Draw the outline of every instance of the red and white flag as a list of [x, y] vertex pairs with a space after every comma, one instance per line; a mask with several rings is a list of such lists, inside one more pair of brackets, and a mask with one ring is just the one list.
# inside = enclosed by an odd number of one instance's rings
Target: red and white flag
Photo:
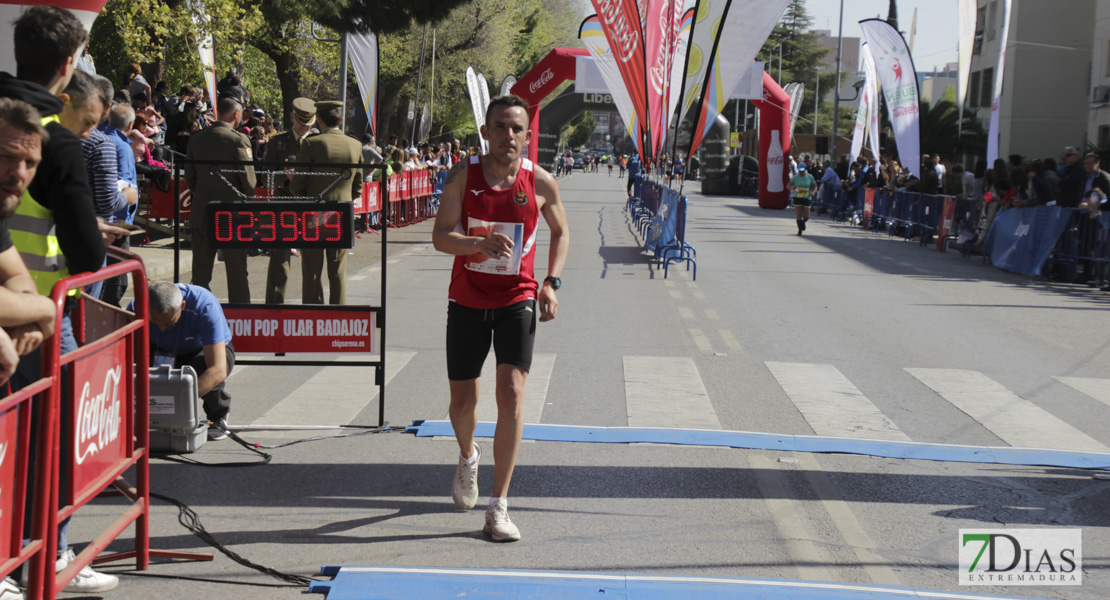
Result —
[[637, 0], [591, 0], [627, 90], [639, 123], [642, 124], [641, 135], [650, 138], [649, 129], [649, 112], [647, 99], [646, 58], [642, 19]]
[[[86, 31], [90, 31], [95, 19], [106, 3], [106, 0], [54, 0], [49, 2], [24, 0], [10, 1], [0, 0], [0, 39], [0, 70], [15, 75], [16, 69], [13, 40], [13, 22], [19, 18], [27, 8], [47, 4], [66, 9], [73, 13], [83, 25]], [[78, 58], [84, 49], [79, 50]]]

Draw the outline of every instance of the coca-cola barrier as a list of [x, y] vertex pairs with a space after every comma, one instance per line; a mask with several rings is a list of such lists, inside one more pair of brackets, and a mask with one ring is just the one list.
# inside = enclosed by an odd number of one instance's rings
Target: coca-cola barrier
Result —
[[[56, 377], [43, 377], [29, 386], [0, 400], [0, 577], [7, 577], [25, 564], [32, 573], [41, 572], [45, 554], [47, 522], [47, 504], [41, 500], [41, 490], [45, 489], [44, 482], [49, 481], [48, 462], [35, 461], [35, 473], [30, 473], [30, 448], [32, 403], [34, 397], [57, 385]], [[37, 434], [35, 454], [43, 457], [53, 445], [53, 429], [40, 427]], [[30, 516], [25, 513], [28, 485], [36, 491]], [[29, 517], [31, 521], [29, 544], [23, 545], [25, 521]], [[47, 405], [44, 418], [52, 418], [54, 407]]]
[[[149, 317], [146, 276], [142, 261], [136, 255], [111, 247], [108, 252], [121, 262], [90, 273], [71, 276], [57, 283], [51, 296], [56, 306], [56, 321], [60, 324], [68, 292], [114, 277], [131, 274], [135, 300], [134, 314], [82, 296], [79, 302], [96, 304], [97, 309], [83, 311], [90, 330], [82, 336], [90, 342], [62, 356], [58, 334], [42, 345], [42, 381], [51, 382], [44, 388], [30, 387], [41, 392], [40, 437], [50, 442], [36, 457], [47, 475], [36, 480], [36, 500], [45, 510], [41, 555], [49, 558], [57, 554], [58, 524], [115, 483], [133, 503], [62, 571], [51, 577], [53, 560], [31, 560], [28, 599], [52, 598], [133, 522], [135, 526], [135, 550], [98, 558], [96, 563], [135, 558], [139, 571], [148, 568], [150, 556], [211, 561], [211, 554], [156, 551], [149, 549], [150, 490], [148, 441], [149, 403]], [[122, 473], [135, 467], [136, 487], [120, 486]], [[63, 401], [68, 408], [69, 421], [64, 432], [60, 415]], [[59, 484], [65, 476], [66, 485]]]

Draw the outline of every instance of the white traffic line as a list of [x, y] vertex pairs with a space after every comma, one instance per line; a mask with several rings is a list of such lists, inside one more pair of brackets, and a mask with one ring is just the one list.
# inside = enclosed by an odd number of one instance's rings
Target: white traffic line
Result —
[[[377, 386], [373, 384], [373, 371], [371, 367], [324, 367], [315, 375], [280, 401], [251, 424], [252, 429], [262, 429], [268, 424], [297, 424], [310, 426], [347, 425], [378, 396]], [[386, 378], [387, 384], [415, 355], [414, 351], [386, 351]], [[251, 437], [288, 438], [290, 433], [259, 431]]]
[[822, 565], [828, 562], [811, 539], [797, 508], [799, 502], [791, 499], [782, 482], [781, 467], [765, 456], [752, 455], [749, 462], [760, 492], [769, 511], [779, 535], [800, 578], [810, 580], [833, 580], [831, 573]]
[[1110, 379], [1067, 377], [1054, 377], [1059, 381], [1064, 384], [1109, 406], [1110, 406]]
[[799, 467], [805, 472], [810, 485], [817, 495], [848, 547], [852, 549], [862, 567], [873, 583], [899, 585], [900, 581], [893, 569], [886, 565], [889, 561], [871, 550], [877, 546], [858, 521], [838, 489], [827, 475], [819, 463], [815, 455], [808, 453], [795, 453]]
[[623, 363], [628, 425], [635, 427], [665, 427], [711, 429], [721, 429], [720, 423], [693, 360], [687, 357], [644, 357], [624, 356]]
[[1047, 411], [1013, 393], [1005, 387], [977, 371], [946, 369], [906, 368], [908, 372], [1011, 446], [1105, 452], [1110, 449]]
[[800, 363], [766, 362], [767, 367], [817, 435], [887, 440], [910, 441], [910, 439], [843, 375], [833, 365]]

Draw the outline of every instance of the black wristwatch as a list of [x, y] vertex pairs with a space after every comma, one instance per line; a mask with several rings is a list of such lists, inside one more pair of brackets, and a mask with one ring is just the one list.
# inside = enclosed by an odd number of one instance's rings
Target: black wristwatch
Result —
[[553, 289], [557, 291], [561, 288], [561, 278], [553, 276], [549, 276], [544, 279], [544, 283], [550, 283]]

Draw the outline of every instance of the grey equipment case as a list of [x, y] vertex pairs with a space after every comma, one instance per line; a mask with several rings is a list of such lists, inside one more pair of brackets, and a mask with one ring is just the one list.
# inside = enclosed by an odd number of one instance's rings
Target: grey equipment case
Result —
[[149, 443], [151, 452], [191, 453], [199, 449], [207, 440], [208, 424], [200, 419], [200, 400], [198, 394], [198, 377], [194, 369], [187, 365], [176, 369], [169, 365], [161, 365], [149, 369], [150, 389], [150, 420]]

